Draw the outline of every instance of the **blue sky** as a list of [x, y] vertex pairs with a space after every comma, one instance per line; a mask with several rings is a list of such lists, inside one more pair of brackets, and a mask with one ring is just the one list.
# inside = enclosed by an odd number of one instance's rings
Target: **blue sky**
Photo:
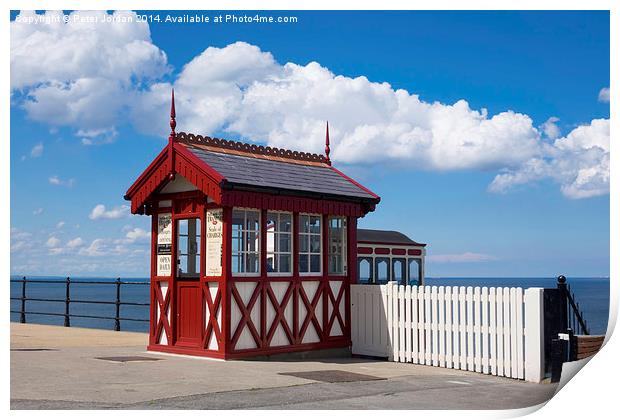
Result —
[[[361, 227], [399, 230], [428, 245], [427, 276], [605, 276], [609, 274], [609, 93], [609, 14], [599, 12], [261, 12], [265, 15], [298, 17], [295, 24], [222, 24], [122, 23], [96, 26], [15, 22], [17, 13], [12, 13], [11, 42], [11, 268], [12, 274], [147, 275], [149, 218], [129, 215], [122, 197], [127, 188], [165, 144], [169, 90], [173, 85], [177, 93], [178, 129], [317, 152], [322, 150], [324, 120], [330, 119], [334, 164], [383, 197], [376, 211], [359, 221]], [[213, 18], [220, 12], [198, 12]], [[193, 12], [172, 12], [173, 17]]]

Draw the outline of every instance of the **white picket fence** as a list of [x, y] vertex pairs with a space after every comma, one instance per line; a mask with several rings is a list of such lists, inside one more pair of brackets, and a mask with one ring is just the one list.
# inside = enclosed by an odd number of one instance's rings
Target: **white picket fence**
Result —
[[[352, 350], [354, 354], [387, 357], [394, 361], [465, 370], [538, 382], [542, 379], [542, 289], [528, 289], [525, 294], [522, 288], [423, 286], [400, 286], [393, 283], [386, 285], [351, 285], [352, 320]], [[531, 304], [526, 307], [526, 300]]]

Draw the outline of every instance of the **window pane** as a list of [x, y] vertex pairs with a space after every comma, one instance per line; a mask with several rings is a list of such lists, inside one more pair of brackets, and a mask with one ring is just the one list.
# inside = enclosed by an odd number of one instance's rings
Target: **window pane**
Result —
[[187, 219], [183, 219], [178, 221], [178, 228], [177, 230], [179, 235], [187, 235], [188, 231], [188, 221]]
[[246, 217], [246, 221], [247, 225], [246, 228], [249, 230], [258, 231], [259, 229], [260, 212], [254, 211], [247, 211]]
[[299, 259], [299, 271], [302, 273], [307, 273], [309, 270], [309, 263], [308, 265], [309, 256], [306, 254], [300, 254]]
[[289, 273], [292, 271], [291, 268], [291, 257], [292, 256], [284, 254], [286, 255], [281, 255], [279, 256], [279, 260], [278, 271], [281, 272], [285, 273]]
[[300, 253], [307, 253], [309, 249], [308, 246], [308, 241], [309, 241], [308, 237], [309, 235], [300, 234], [299, 237], [299, 245]]
[[412, 285], [419, 285], [420, 283], [420, 260], [418, 259], [413, 258], [409, 259], [409, 284]]
[[300, 231], [301, 233], [305, 233], [309, 232], [309, 216], [307, 215], [300, 215]]
[[278, 248], [277, 251], [280, 252], [290, 252], [291, 250], [291, 235], [289, 234], [279, 234]]
[[182, 276], [187, 273], [188, 256], [184, 255], [180, 255], [177, 260], [177, 270], [178, 276]]
[[267, 254], [267, 272], [277, 272], [278, 270], [277, 265], [276, 267], [277, 260], [275, 255], [273, 254]]
[[177, 248], [177, 253], [180, 255], [187, 255], [188, 253], [188, 240], [187, 236], [179, 236], [178, 239], [177, 244], [178, 250]]
[[321, 240], [320, 236], [316, 235], [311, 235], [310, 238], [310, 252], [317, 253], [321, 252]]
[[282, 213], [284, 214], [280, 214], [280, 216], [279, 231], [284, 232], [291, 232], [292, 230], [292, 215], [290, 214]]
[[277, 244], [275, 240], [276, 235], [273, 231], [269, 231], [267, 232], [266, 245], [266, 252], [268, 253], [272, 253], [278, 250], [277, 248]]
[[249, 253], [247, 254], [246, 255], [246, 272], [249, 273], [258, 273], [259, 267], [259, 263], [258, 254], [254, 253]]
[[381, 284], [386, 284], [389, 280], [389, 259], [385, 258], [376, 258], [376, 283]]
[[405, 276], [405, 259], [393, 259], [392, 276], [392, 280], [398, 282], [399, 285], [406, 285]]
[[320, 255], [310, 255], [310, 271], [314, 273], [318, 273], [321, 271], [320, 260]]
[[258, 234], [254, 232], [249, 232], [245, 235], [246, 237], [246, 250], [249, 251], [254, 252], [258, 250], [259, 249], [258, 238]]
[[237, 233], [237, 237], [233, 231], [232, 244], [232, 253], [234, 254], [240, 252], [242, 249], [242, 240], [241, 233], [239, 232]]
[[321, 233], [320, 222], [320, 217], [318, 216], [310, 216], [309, 224], [311, 233], [317, 233], [317, 234]]
[[358, 258], [358, 279], [359, 283], [372, 283], [372, 258]]
[[232, 224], [233, 232], [235, 229], [240, 230], [243, 228], [244, 224], [244, 220], [245, 212], [242, 210], [233, 210], [232, 220]]
[[235, 273], [240, 273], [244, 272], [244, 264], [243, 255], [241, 254], [233, 254], [232, 257], [232, 272]]

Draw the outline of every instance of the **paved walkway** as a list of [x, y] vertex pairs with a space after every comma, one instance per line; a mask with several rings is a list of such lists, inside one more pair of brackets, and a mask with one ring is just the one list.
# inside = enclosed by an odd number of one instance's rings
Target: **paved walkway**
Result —
[[[147, 334], [25, 324], [11, 324], [11, 409], [107, 408], [122, 409], [236, 409], [379, 409], [503, 409], [527, 407], [543, 403], [555, 393], [555, 384], [538, 385], [504, 378], [440, 368], [362, 359], [329, 359], [290, 361], [222, 361], [146, 352]], [[371, 376], [373, 380], [331, 383], [289, 375], [295, 372], [305, 376], [314, 370], [330, 375], [358, 374]], [[158, 359], [147, 361], [115, 362], [100, 357], [140, 356]]]

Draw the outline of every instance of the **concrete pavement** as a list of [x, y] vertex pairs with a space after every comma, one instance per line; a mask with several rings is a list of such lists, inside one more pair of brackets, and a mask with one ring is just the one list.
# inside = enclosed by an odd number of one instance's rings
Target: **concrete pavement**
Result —
[[[146, 352], [147, 334], [25, 324], [11, 324], [11, 409], [107, 408], [114, 409], [376, 409], [502, 409], [527, 407], [547, 401], [555, 392], [556, 384], [537, 385], [510, 379], [440, 368], [363, 359], [338, 358], [292, 361], [222, 361]], [[376, 380], [330, 383], [288, 375], [296, 372], [305, 373], [317, 371], [339, 371], [341, 376], [349, 373], [374, 376]], [[100, 357], [140, 356], [158, 359], [147, 361], [114, 362]]]

